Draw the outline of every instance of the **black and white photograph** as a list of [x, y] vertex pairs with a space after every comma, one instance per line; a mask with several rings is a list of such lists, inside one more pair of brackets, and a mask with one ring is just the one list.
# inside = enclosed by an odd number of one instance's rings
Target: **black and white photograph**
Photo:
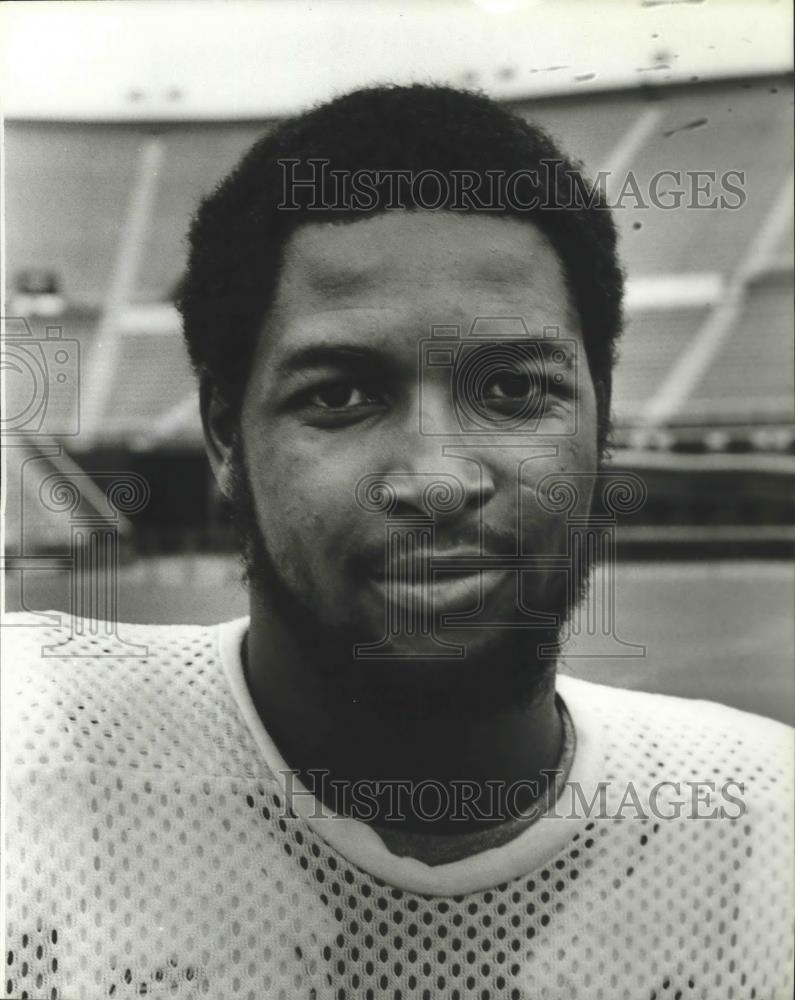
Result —
[[789, 1000], [795, 992], [795, 467], [793, 5], [785, 0], [9, 0], [0, 4], [1, 218], [0, 391], [0, 647], [3, 999], [32, 1000]]

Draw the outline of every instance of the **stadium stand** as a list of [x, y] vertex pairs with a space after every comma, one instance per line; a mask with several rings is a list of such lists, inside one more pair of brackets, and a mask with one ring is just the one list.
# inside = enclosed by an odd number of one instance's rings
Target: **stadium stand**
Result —
[[707, 308], [680, 308], [672, 307], [662, 312], [649, 310], [631, 316], [626, 333], [620, 345], [620, 353], [614, 381], [614, 409], [619, 426], [631, 425], [649, 397], [650, 389], [657, 386], [690, 341], [694, 331], [699, 328], [707, 313]]
[[778, 421], [785, 422], [792, 418], [793, 374], [791, 352], [787, 349], [785, 321], [792, 302], [792, 279], [788, 274], [766, 273], [749, 288], [740, 316], [722, 346], [715, 364], [708, 369], [684, 404], [679, 419], [694, 423], [698, 421], [706, 423], [741, 421], [753, 424]]
[[[609, 171], [608, 194], [621, 200], [616, 213], [628, 282], [627, 327], [615, 380], [615, 465], [644, 470], [654, 484], [646, 516], [654, 524], [700, 524], [702, 536], [713, 519], [743, 527], [752, 507], [774, 532], [763, 551], [787, 551], [792, 510], [784, 497], [793, 480], [793, 420], [791, 127], [792, 77], [736, 80], [514, 102], [515, 109], [544, 126], [582, 159], [591, 177]], [[180, 454], [203, 462], [195, 392], [170, 299], [181, 272], [186, 228], [197, 200], [221, 178], [269, 122], [92, 124], [10, 121], [6, 129], [8, 187], [16, 193], [7, 206], [8, 294], [13, 302], [16, 276], [38, 271], [51, 275], [65, 304], [60, 317], [38, 315], [28, 301], [28, 321], [38, 337], [55, 322], [81, 347], [81, 432], [60, 443], [84, 467], [101, 466], [123, 454], [130, 467]], [[720, 195], [720, 177], [728, 170], [743, 202], [737, 207], [702, 209], [643, 206], [621, 184], [631, 169], [642, 193], [661, 170], [685, 171], [714, 171]], [[142, 521], [142, 530], [160, 531], [156, 505]], [[679, 182], [670, 176], [658, 189], [670, 204]], [[684, 470], [680, 455], [703, 456]]]
[[[195, 383], [180, 336], [171, 332], [164, 335], [143, 330], [131, 331], [122, 338], [122, 351], [118, 367], [109, 374], [111, 379], [109, 393], [112, 404], [104, 419], [103, 437], [114, 440], [150, 433], [153, 426], [173, 409], [174, 402], [189, 396], [193, 398]], [[129, 373], [145, 373], [147, 378], [131, 379]], [[195, 422], [195, 413], [190, 413], [191, 419]]]

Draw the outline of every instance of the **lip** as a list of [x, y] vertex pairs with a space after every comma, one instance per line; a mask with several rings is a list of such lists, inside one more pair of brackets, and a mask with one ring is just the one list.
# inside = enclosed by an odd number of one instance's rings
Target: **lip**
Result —
[[383, 580], [387, 575], [407, 577], [412, 576], [417, 577], [421, 574], [427, 572], [426, 566], [430, 565], [434, 572], [454, 573], [458, 575], [471, 575], [488, 568], [483, 566], [484, 558], [500, 558], [498, 554], [469, 548], [445, 549], [434, 548], [433, 552], [424, 554], [416, 553], [410, 554], [402, 553], [389, 560], [385, 568], [379, 568], [373, 575]]
[[409, 572], [409, 564], [397, 564], [391, 574], [371, 578], [372, 585], [386, 603], [396, 604], [408, 610], [413, 609], [420, 613], [445, 612], [474, 609], [477, 604], [496, 590], [505, 580], [506, 572], [500, 569], [433, 572], [430, 576], [416, 572]]

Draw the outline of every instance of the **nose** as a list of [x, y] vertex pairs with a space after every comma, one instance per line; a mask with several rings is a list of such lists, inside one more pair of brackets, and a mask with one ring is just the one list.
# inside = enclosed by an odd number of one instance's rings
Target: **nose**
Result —
[[[450, 399], [449, 391], [424, 391], [422, 399], [422, 414], [415, 406], [391, 442], [388, 461], [384, 470], [396, 497], [392, 514], [432, 514], [437, 520], [454, 518], [484, 507], [495, 494], [495, 480], [492, 470], [475, 441], [468, 441], [464, 438]], [[452, 491], [456, 496], [447, 496]]]

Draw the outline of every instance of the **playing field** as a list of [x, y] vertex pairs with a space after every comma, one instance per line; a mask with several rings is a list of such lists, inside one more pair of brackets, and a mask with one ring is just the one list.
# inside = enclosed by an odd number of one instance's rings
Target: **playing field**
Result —
[[[609, 658], [589, 656], [595, 640], [585, 636], [568, 645], [565, 670], [579, 676], [611, 684], [690, 697], [711, 699], [789, 722], [795, 721], [795, 694], [792, 610], [795, 590], [791, 565], [783, 561], [630, 563], [618, 567], [616, 579], [616, 634], [626, 642], [646, 645], [645, 655], [635, 658]], [[247, 604], [234, 557], [186, 556], [136, 562], [121, 569], [118, 589], [119, 621], [212, 623], [246, 613]], [[68, 575], [25, 573], [23, 596], [19, 591], [19, 572], [11, 571], [8, 577], [9, 611], [23, 599], [28, 608], [68, 608]]]

